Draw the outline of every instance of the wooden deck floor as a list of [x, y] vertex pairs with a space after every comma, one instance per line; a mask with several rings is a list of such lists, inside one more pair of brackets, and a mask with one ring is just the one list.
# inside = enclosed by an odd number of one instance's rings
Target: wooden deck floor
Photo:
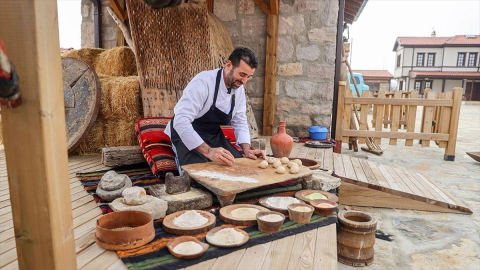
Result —
[[[336, 231], [335, 224], [313, 230], [242, 250], [186, 268], [187, 269], [337, 269]], [[94, 237], [96, 219], [101, 215], [101, 211], [97, 206], [92, 197], [83, 188], [79, 180], [75, 177], [75, 173], [108, 169], [101, 164], [100, 156], [71, 156], [69, 160], [69, 174], [76, 251], [77, 255], [77, 269], [127, 269], [115, 252], [106, 250], [95, 244]], [[18, 269], [10, 201], [4, 153], [1, 149], [0, 154], [0, 269]], [[331, 149], [326, 150], [303, 147], [302, 144], [295, 144], [291, 156], [314, 159], [319, 160], [325, 169], [333, 169], [333, 161]]]

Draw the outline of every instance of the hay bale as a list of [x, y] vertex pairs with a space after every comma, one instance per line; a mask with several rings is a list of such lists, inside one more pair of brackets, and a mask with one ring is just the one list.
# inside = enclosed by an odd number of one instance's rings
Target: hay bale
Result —
[[84, 61], [89, 65], [94, 68], [94, 62], [98, 55], [105, 51], [105, 49], [95, 48], [81, 48], [83, 49], [76, 50], [72, 50], [63, 54], [62, 53], [62, 58], [69, 57], [73, 57], [78, 58]]
[[0, 145], [3, 145], [3, 131], [2, 124], [1, 115], [0, 117]]
[[102, 89], [102, 96], [101, 100], [102, 106], [101, 111], [106, 120], [129, 117], [132, 118], [139, 118], [141, 114], [140, 87], [137, 76], [123, 77], [101, 76], [100, 80]]
[[97, 119], [94, 124], [87, 136], [73, 152], [74, 154], [81, 155], [90, 155], [97, 154], [101, 153], [102, 148], [105, 146], [105, 137], [104, 139], [105, 126], [106, 120], [97, 117]]
[[105, 51], [101, 53], [95, 58], [94, 63], [94, 68], [97, 73], [112, 76], [136, 76], [137, 72], [135, 56], [132, 50], [129, 47], [124, 46], [120, 47], [116, 47]]
[[105, 144], [110, 147], [121, 146], [127, 146], [138, 145], [138, 141], [135, 133], [135, 129], [136, 119], [130, 118], [119, 118], [121, 119], [107, 121], [105, 127], [104, 131], [105, 139]]

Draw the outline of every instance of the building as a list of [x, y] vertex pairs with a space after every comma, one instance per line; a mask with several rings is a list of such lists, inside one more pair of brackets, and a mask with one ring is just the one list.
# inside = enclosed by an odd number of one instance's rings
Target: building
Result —
[[480, 65], [479, 61], [480, 47], [480, 35], [458, 35], [451, 37], [436, 37], [433, 32], [431, 37], [397, 37], [393, 50], [396, 54], [396, 68], [394, 73], [394, 77], [398, 82], [399, 89], [407, 91], [414, 89], [418, 90], [422, 94], [425, 88], [430, 88], [438, 92], [444, 92], [452, 89], [455, 87], [460, 87], [464, 88], [464, 96], [466, 100], [480, 100]]
[[353, 70], [353, 73], [361, 73], [365, 82], [365, 84], [369, 86], [370, 92], [375, 93], [379, 91], [379, 90], [386, 91], [390, 91], [390, 82], [394, 77], [389, 71], [385, 70]]

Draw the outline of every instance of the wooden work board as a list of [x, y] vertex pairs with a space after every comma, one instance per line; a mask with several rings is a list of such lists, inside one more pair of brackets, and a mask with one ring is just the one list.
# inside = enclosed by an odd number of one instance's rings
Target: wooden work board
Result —
[[300, 166], [300, 171], [296, 174], [291, 174], [285, 164], [287, 171], [283, 174], [276, 173], [276, 169], [270, 164], [266, 169], [259, 168], [259, 164], [263, 159], [254, 160], [245, 158], [237, 158], [233, 166], [227, 166], [214, 162], [191, 164], [182, 166], [182, 169], [186, 171], [192, 178], [215, 194], [218, 198], [222, 207], [226, 205], [232, 204], [236, 194], [240, 193], [244, 191], [272, 184], [293, 180], [301, 180], [309, 178], [314, 172], [305, 166]]

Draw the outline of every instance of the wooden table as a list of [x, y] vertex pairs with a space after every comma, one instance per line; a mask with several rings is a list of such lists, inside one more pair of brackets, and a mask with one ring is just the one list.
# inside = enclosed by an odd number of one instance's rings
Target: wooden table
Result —
[[187, 171], [189, 175], [199, 183], [211, 191], [217, 196], [222, 207], [228, 205], [232, 204], [235, 198], [236, 194], [249, 190], [260, 187], [292, 180], [300, 181], [309, 179], [312, 175], [313, 171], [304, 166], [300, 166], [300, 171], [296, 174], [289, 173], [287, 167], [287, 172], [283, 174], [277, 174], [271, 164], [266, 170], [259, 168], [260, 159], [254, 160], [245, 158], [238, 158], [233, 166], [227, 166], [213, 162], [193, 164], [182, 166], [183, 170]]

